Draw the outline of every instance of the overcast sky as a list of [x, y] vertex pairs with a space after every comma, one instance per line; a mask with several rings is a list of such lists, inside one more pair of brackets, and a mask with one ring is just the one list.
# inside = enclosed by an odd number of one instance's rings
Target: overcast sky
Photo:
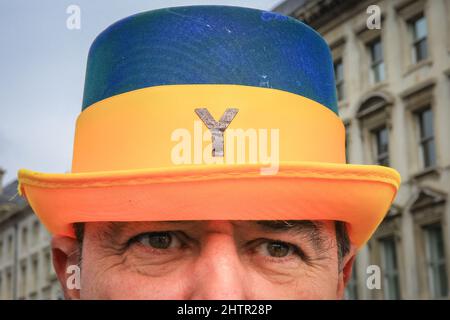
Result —
[[[81, 109], [87, 53], [90, 45], [96, 36], [110, 24], [129, 15], [144, 11], [171, 6], [206, 4], [229, 5], [241, 6], [269, 10], [282, 1], [276, 0], [183, 1], [179, 0], [81, 0], [76, 1], [52, 0], [29, 1], [25, 0], [1, 0], [0, 5], [0, 166], [6, 170], [3, 186], [15, 179], [18, 168], [24, 168], [43, 172], [54, 173], [70, 171], [75, 121]], [[69, 30], [66, 26], [66, 21], [69, 15], [65, 12], [70, 5], [78, 5], [81, 10], [81, 30]]]

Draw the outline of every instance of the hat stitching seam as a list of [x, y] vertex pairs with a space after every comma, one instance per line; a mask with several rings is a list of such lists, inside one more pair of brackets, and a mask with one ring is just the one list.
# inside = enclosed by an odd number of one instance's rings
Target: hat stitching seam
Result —
[[[81, 183], [67, 182], [58, 183], [50, 182], [38, 181], [28, 178], [21, 178], [21, 184], [26, 184], [34, 186], [54, 188], [63, 187], [85, 188], [90, 187], [104, 187], [109, 186], [132, 185], [144, 184], [148, 182], [153, 183], [176, 182], [183, 182], [198, 181], [207, 178], [208, 180], [233, 177], [246, 178], [255, 178], [260, 177], [259, 172], [257, 176], [250, 173], [244, 174], [240, 172], [230, 172], [228, 173], [202, 175], [187, 175], [174, 178], [165, 177], [153, 178], [136, 178], [132, 179], [120, 178], [98, 182]], [[335, 178], [339, 179], [364, 177], [366, 181], [378, 181], [392, 184], [398, 187], [399, 182], [396, 179], [386, 175], [374, 174], [342, 173], [328, 172], [327, 173], [310, 171], [306, 173], [295, 171], [283, 171], [283, 174], [278, 173], [272, 177], [293, 178], [301, 177], [306, 178]]]

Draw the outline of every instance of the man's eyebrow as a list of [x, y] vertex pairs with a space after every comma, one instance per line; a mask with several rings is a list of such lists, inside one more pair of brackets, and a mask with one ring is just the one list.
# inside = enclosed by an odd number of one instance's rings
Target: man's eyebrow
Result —
[[274, 231], [297, 230], [295, 231], [320, 231], [321, 227], [321, 222], [316, 222], [309, 220], [258, 220], [254, 221], [259, 225], [263, 226], [264, 228], [271, 229]]
[[[319, 233], [321, 229], [322, 225], [319, 221], [303, 220], [258, 220], [254, 222], [268, 231], [284, 231], [291, 230], [296, 231], [300, 233], [311, 233], [309, 232]], [[108, 234], [112, 235], [116, 235], [122, 232], [126, 226], [134, 227], [138, 223], [147, 224], [151, 223], [166, 224], [175, 224], [179, 225], [186, 224], [191, 224], [199, 221], [183, 220], [175, 220], [173, 221], [165, 221], [143, 222], [108, 222], [105, 227], [103, 231]]]
[[323, 225], [320, 221], [302, 220], [259, 220], [255, 222], [265, 230], [273, 232], [282, 232], [291, 231], [305, 238], [313, 244], [316, 249], [323, 249], [323, 244], [325, 240], [322, 232]]
[[127, 227], [132, 228], [136, 227], [138, 223], [139, 224], [144, 224], [148, 225], [153, 224], [175, 224], [173, 225], [191, 224], [196, 221], [184, 220], [179, 221], [159, 221], [149, 222], [145, 221], [141, 222], [135, 221], [137, 222], [107, 222], [104, 228], [101, 229], [100, 233], [101, 239], [110, 241], [119, 237]]

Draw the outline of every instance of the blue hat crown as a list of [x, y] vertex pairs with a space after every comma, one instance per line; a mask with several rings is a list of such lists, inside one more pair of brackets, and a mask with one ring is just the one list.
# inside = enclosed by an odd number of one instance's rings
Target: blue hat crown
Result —
[[152, 86], [187, 84], [230, 84], [279, 89], [306, 97], [320, 103], [334, 112], [338, 114], [332, 58], [328, 45], [318, 33], [303, 23], [293, 18], [271, 12], [247, 8], [224, 6], [188, 6], [162, 9], [145, 12], [128, 17], [115, 23], [102, 32], [93, 43], [89, 53], [82, 110], [96, 102], [115, 95]]

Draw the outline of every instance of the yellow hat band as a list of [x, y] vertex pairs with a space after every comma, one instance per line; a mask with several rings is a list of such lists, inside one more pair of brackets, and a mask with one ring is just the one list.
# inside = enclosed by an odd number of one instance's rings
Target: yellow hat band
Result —
[[[277, 162], [306, 161], [337, 163], [345, 163], [345, 131], [342, 122], [336, 114], [317, 102], [295, 94], [275, 89], [236, 85], [174, 85], [150, 87], [121, 94], [99, 101], [83, 111], [77, 119], [72, 167], [72, 172], [88, 172], [170, 167], [212, 164], [222, 165], [245, 164], [256, 164], [266, 165]], [[232, 109], [236, 112], [224, 130], [222, 125], [223, 142], [219, 135], [213, 144], [212, 138], [216, 133], [200, 115], [197, 109], [206, 110], [211, 120], [220, 128], [222, 116], [226, 118], [226, 109]], [[212, 149], [222, 143], [224, 155], [213, 154]]]

